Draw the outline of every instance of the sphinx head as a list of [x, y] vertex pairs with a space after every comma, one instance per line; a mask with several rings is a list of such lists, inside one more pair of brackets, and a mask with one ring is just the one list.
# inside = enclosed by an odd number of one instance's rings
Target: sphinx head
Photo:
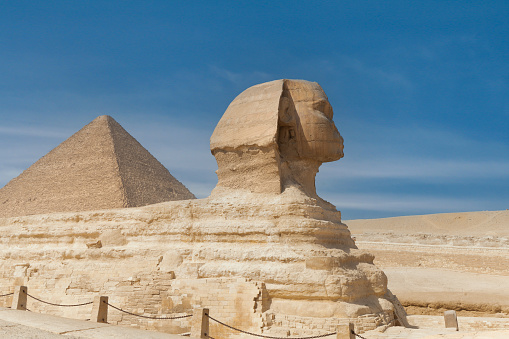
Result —
[[317, 83], [300, 80], [285, 80], [278, 113], [278, 145], [281, 155], [287, 161], [303, 159], [321, 162], [328, 162], [338, 160], [343, 156], [343, 141], [333, 121], [333, 110], [323, 90]]
[[234, 189], [241, 189], [263, 193], [280, 193], [290, 186], [297, 187], [308, 195], [316, 195], [315, 186], [315, 176], [320, 165], [324, 162], [334, 161], [343, 157], [343, 140], [332, 120], [333, 111], [323, 90], [317, 83], [300, 80], [278, 80], [250, 87], [243, 92], [231, 103], [218, 124], [211, 138], [211, 151], [218, 163], [218, 187]]

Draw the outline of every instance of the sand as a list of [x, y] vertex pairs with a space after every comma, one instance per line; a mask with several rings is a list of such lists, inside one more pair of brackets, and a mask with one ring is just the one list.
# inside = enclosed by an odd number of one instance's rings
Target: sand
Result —
[[375, 254], [375, 264], [384, 270], [389, 279], [389, 288], [402, 302], [410, 312], [419, 313], [426, 313], [426, 309], [451, 309], [472, 311], [484, 314], [509, 313], [509, 226], [509, 211], [504, 211], [456, 213], [378, 219], [345, 221], [352, 233], [358, 247], [369, 251]]

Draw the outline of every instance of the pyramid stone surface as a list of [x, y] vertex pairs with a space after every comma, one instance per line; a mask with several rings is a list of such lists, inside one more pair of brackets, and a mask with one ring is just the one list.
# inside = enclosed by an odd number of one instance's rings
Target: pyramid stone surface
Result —
[[128, 207], [135, 207], [167, 201], [194, 199], [194, 195], [181, 183], [171, 175], [167, 169], [144, 148], [112, 118], [108, 116], [100, 116], [51, 151], [0, 190], [0, 217], [8, 217], [55, 212], [79, 211]]

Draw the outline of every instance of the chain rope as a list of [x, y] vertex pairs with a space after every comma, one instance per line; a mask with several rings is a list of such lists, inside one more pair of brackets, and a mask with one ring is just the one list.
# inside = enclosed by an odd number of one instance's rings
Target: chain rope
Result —
[[368, 339], [354, 332], [354, 330], [351, 330], [351, 333], [357, 337], [363, 339]]
[[77, 304], [57, 304], [45, 301], [31, 295], [25, 292], [24, 293], [31, 298], [43, 303], [55, 306], [64, 307], [74, 307], [88, 305], [93, 303], [94, 302], [89, 302]]
[[182, 315], [184, 316], [168, 317], [156, 317], [141, 315], [129, 312], [124, 310], [109, 303], [105, 301], [102, 302], [106, 303], [109, 306], [117, 310], [130, 315], [143, 318], [161, 320], [169, 320], [185, 318], [194, 316], [192, 314]]
[[291, 338], [287, 337], [280, 337], [257, 334], [239, 329], [235, 328], [220, 321], [214, 318], [207, 314], [205, 314], [208, 318], [224, 326], [236, 331], [253, 336], [264, 338], [273, 339], [314, 339], [321, 338], [337, 334], [337, 332], [330, 333], [326, 334], [313, 336], [303, 337], [295, 337]]
[[[257, 337], [271, 339], [315, 339], [322, 338], [333, 335], [337, 335], [337, 332], [334, 332], [320, 335], [303, 337], [292, 337], [294, 338], [271, 336], [258, 334], [239, 329], [222, 322], [212, 317], [208, 314], [204, 314], [209, 318], [219, 324], [228, 328], [245, 334]], [[134, 316], [142, 318], [160, 320], [172, 320], [186, 318], [194, 316], [191, 314], [181, 316], [169, 317], [157, 317], [141, 315], [137, 314], [124, 310], [105, 301], [102, 301], [109, 306], [121, 312]], [[93, 302], [88, 302], [76, 304], [58, 304], [45, 301], [31, 295], [26, 292], [24, 292], [27, 296], [38, 301], [49, 305], [63, 307], [72, 307], [83, 306], [93, 304]], [[362, 339], [368, 339], [360, 335], [351, 330], [351, 333], [355, 336]], [[13, 295], [15, 293], [8, 293], [6, 294], [0, 295], [2, 297]], [[216, 339], [210, 336], [209, 336], [210, 339]], [[26, 311], [30, 311], [27, 307]]]

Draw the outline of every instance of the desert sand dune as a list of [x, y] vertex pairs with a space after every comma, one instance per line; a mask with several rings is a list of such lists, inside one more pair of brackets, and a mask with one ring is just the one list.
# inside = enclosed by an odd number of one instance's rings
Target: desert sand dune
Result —
[[451, 309], [490, 313], [497, 313], [504, 317], [509, 311], [509, 214], [508, 210], [410, 216], [379, 219], [345, 221], [352, 233], [359, 248], [368, 250], [375, 255], [375, 262], [388, 276], [390, 289], [411, 312], [428, 312], [432, 309]]
[[374, 233], [387, 232], [392, 232], [396, 234], [409, 234], [428, 233], [440, 235], [479, 236], [492, 235], [494, 236], [505, 237], [509, 236], [509, 210], [503, 210], [501, 211], [487, 211], [437, 214], [397, 217], [378, 219], [367, 219], [351, 220], [345, 221], [353, 234], [376, 232]]

